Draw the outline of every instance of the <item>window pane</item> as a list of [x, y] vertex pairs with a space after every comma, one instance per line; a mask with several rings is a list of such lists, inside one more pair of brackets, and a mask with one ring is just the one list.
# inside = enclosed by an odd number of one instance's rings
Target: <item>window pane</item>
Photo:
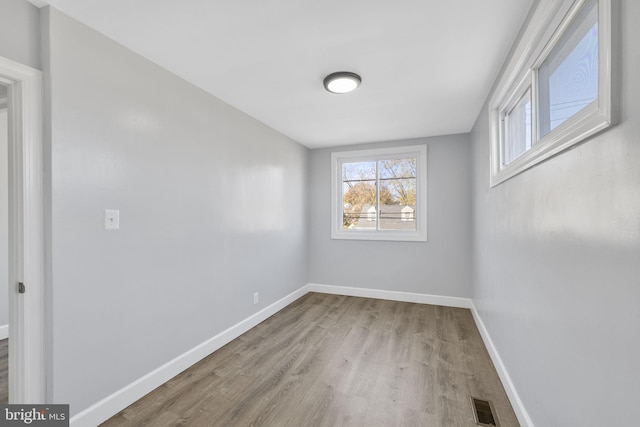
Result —
[[376, 209], [376, 161], [366, 162], [342, 163], [342, 170], [343, 212], [343, 228], [356, 229], [376, 229], [377, 216]]
[[403, 159], [394, 159], [382, 160], [378, 162], [379, 177], [380, 181], [379, 228], [385, 230], [403, 230], [416, 231], [416, 195], [417, 181], [416, 176], [417, 158], [405, 158]]
[[417, 192], [427, 193], [427, 148], [425, 144], [412, 146], [381, 148], [331, 153], [332, 164], [331, 211], [331, 239], [405, 241], [426, 241], [426, 197], [422, 198]]
[[592, 0], [587, 2], [576, 18], [539, 68], [540, 102], [540, 133], [542, 137], [598, 98], [598, 18], [597, 1]]
[[531, 148], [531, 91], [529, 88], [515, 106], [505, 117], [505, 131], [506, 137], [504, 151], [504, 164], [508, 164], [526, 151]]

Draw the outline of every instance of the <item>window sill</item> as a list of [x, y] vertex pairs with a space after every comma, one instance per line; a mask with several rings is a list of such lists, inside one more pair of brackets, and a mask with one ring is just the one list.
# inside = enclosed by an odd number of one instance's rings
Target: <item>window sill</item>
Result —
[[373, 232], [365, 230], [337, 230], [332, 232], [331, 239], [338, 240], [358, 240], [381, 241], [394, 241], [417, 242], [427, 242], [427, 237], [426, 232], [414, 231], [405, 232], [380, 230]]
[[[492, 170], [497, 171], [491, 175], [491, 188], [517, 175], [543, 161], [581, 142], [587, 138], [615, 124], [607, 114], [594, 105], [564, 123], [542, 139], [531, 148], [506, 166], [494, 165]], [[495, 153], [492, 157], [494, 161], [500, 158], [499, 153]]]

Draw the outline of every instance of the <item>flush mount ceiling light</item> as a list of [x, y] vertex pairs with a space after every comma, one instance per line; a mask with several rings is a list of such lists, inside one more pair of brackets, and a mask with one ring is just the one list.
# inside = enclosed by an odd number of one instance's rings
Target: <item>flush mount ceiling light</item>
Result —
[[356, 89], [362, 81], [360, 75], [350, 72], [336, 72], [327, 76], [323, 81], [324, 86], [327, 91], [334, 93], [341, 94], [350, 92]]

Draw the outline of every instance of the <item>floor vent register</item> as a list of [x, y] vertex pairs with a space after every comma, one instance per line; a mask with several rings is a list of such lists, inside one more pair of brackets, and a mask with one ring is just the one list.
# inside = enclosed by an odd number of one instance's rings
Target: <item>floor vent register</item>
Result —
[[491, 402], [487, 400], [478, 399], [472, 397], [471, 399], [475, 420], [477, 425], [484, 426], [494, 426], [498, 427], [497, 417], [494, 414], [493, 406]]

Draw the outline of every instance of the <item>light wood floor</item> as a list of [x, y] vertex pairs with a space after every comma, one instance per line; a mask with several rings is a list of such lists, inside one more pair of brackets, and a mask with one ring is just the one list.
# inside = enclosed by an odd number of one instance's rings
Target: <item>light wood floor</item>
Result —
[[3, 339], [5, 340], [0, 340], [0, 404], [4, 403], [8, 403], [8, 339]]
[[310, 293], [166, 383], [104, 423], [103, 426], [290, 426], [294, 427], [325, 426], [475, 426], [470, 400], [470, 396], [492, 401], [501, 427], [518, 426], [517, 420], [480, 337], [469, 310], [371, 299]]

